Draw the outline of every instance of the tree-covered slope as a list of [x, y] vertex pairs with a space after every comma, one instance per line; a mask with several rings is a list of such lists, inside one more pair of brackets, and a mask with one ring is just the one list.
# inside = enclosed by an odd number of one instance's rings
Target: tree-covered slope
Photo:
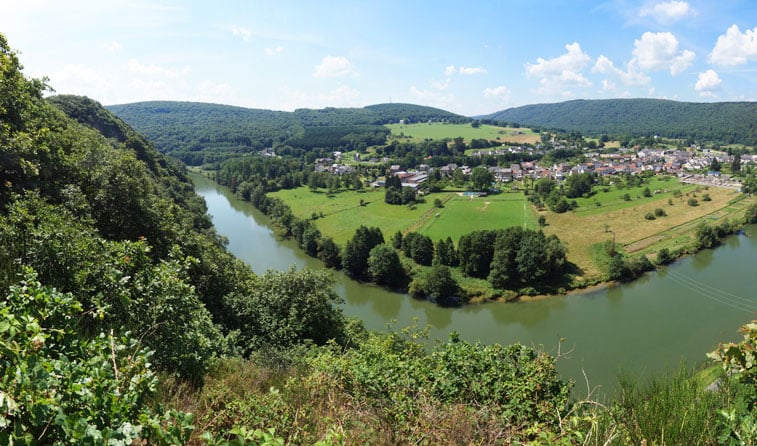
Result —
[[278, 150], [311, 150], [315, 148], [327, 148], [333, 150], [360, 150], [368, 146], [385, 142], [388, 131], [382, 124], [404, 120], [412, 122], [432, 120], [444, 120], [452, 122], [465, 122], [470, 119], [438, 109], [408, 104], [384, 104], [360, 108], [299, 109], [293, 112], [250, 109], [224, 105], [184, 102], [157, 101], [108, 106], [109, 110], [150, 139], [160, 151], [180, 159], [190, 165], [208, 164], [271, 147]]
[[376, 117], [374, 123], [386, 124], [395, 123], [402, 119], [409, 123], [420, 122], [424, 122], [429, 120], [436, 121], [445, 121], [453, 123], [464, 123], [470, 121], [470, 118], [452, 113], [444, 110], [432, 107], [401, 103], [385, 103], [365, 107], [365, 109], [372, 111]]
[[689, 138], [726, 143], [757, 144], [757, 102], [690, 103], [653, 99], [611, 99], [607, 100], [576, 100], [559, 103], [530, 105], [507, 109], [482, 118], [517, 123], [525, 126], [581, 132], [591, 135], [607, 135], [660, 136], [685, 139]]
[[292, 113], [236, 107], [223, 105], [188, 102], [153, 101], [109, 106], [108, 109], [138, 131], [146, 136], [163, 153], [169, 154], [191, 165], [216, 162], [232, 156], [264, 149], [292, 138], [302, 136], [305, 130]]

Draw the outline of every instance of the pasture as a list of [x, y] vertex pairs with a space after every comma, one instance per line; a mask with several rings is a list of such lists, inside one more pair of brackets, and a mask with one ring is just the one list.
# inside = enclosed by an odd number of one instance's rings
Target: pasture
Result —
[[540, 141], [540, 135], [527, 128], [500, 127], [491, 125], [485, 125], [475, 128], [468, 124], [459, 124], [429, 123], [422, 124], [392, 124], [386, 125], [390, 130], [393, 137], [401, 140], [422, 141], [427, 139], [438, 140], [447, 138], [451, 139], [462, 137], [467, 143], [474, 139], [485, 139], [495, 141], [522, 143], [535, 143]]

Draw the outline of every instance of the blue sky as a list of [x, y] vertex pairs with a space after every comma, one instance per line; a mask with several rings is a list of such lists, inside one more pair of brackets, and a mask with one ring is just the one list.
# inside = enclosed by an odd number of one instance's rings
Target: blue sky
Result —
[[147, 100], [178, 100], [211, 102], [277, 110], [368, 105], [392, 101], [435, 106], [466, 115], [484, 114], [520, 105], [578, 99], [646, 97], [693, 101], [757, 100], [757, 0], [477, 1], [339, 1], [192, 1], [140, 0], [86, 1], [0, 0], [0, 30], [19, 54], [28, 77], [48, 76], [57, 93], [87, 95], [107, 105]]

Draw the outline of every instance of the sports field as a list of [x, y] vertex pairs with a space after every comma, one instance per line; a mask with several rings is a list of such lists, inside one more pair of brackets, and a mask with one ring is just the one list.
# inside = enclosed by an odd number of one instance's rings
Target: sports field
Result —
[[[425, 196], [426, 202], [411, 207], [400, 205], [389, 205], [384, 202], [384, 188], [365, 192], [345, 191], [330, 195], [320, 191], [314, 192], [304, 186], [296, 189], [278, 191], [269, 195], [281, 199], [290, 206], [294, 215], [300, 218], [308, 218], [314, 214], [319, 217], [314, 222], [323, 235], [332, 237], [336, 243], [343, 244], [352, 237], [360, 225], [380, 227], [386, 239], [398, 231], [404, 232], [417, 231], [429, 236], [434, 240], [450, 237], [456, 242], [461, 235], [480, 229], [490, 229], [525, 225], [531, 228], [536, 226], [536, 214], [520, 192], [481, 197], [460, 196], [455, 192], [444, 192]], [[434, 208], [433, 201], [437, 198], [444, 203], [442, 208]], [[364, 205], [359, 205], [362, 198]]]
[[460, 196], [456, 193], [447, 194], [449, 198], [442, 208], [438, 208], [432, 217], [424, 220], [419, 228], [412, 228], [435, 240], [450, 237], [456, 242], [463, 235], [477, 230], [505, 228], [512, 226], [536, 227], [536, 214], [521, 192], [480, 197]]
[[393, 137], [403, 137], [411, 141], [422, 141], [428, 139], [438, 140], [447, 138], [452, 139], [461, 137], [467, 142], [473, 139], [484, 139], [496, 141], [520, 143], [537, 143], [541, 137], [528, 128], [501, 127], [489, 125], [485, 125], [475, 128], [468, 124], [459, 124], [427, 123], [425, 124], [392, 124], [386, 125], [391, 131]]

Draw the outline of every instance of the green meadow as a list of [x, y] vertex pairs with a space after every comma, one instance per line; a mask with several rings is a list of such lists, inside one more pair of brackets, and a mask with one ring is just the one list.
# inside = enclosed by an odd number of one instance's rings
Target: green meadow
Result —
[[[500, 228], [522, 225], [532, 228], [536, 226], [536, 215], [521, 193], [507, 193], [486, 197], [469, 197], [450, 192], [432, 194], [425, 197], [425, 202], [411, 206], [389, 205], [384, 202], [384, 189], [371, 190], [363, 192], [343, 191], [333, 194], [322, 191], [312, 191], [304, 186], [296, 189], [278, 191], [269, 195], [280, 199], [290, 206], [294, 215], [301, 218], [316, 217], [314, 222], [323, 235], [332, 237], [336, 243], [343, 244], [352, 237], [360, 225], [380, 227], [386, 239], [398, 231], [404, 232], [418, 231], [436, 240], [450, 236], [456, 243], [460, 236], [475, 230]], [[434, 207], [433, 202], [437, 197], [444, 202], [442, 209]]]
[[[648, 179], [648, 183], [638, 187], [624, 187], [618, 189], [617, 185], [595, 186], [595, 194], [587, 198], [580, 197], [575, 200], [579, 206], [575, 211], [576, 215], [585, 216], [597, 215], [612, 211], [636, 207], [642, 204], [653, 202], [665, 201], [673, 196], [674, 191], [679, 191], [683, 194], [699, 189], [704, 189], [700, 186], [680, 183], [676, 178], [668, 176], [656, 176]], [[652, 197], [644, 197], [643, 192], [646, 187], [652, 192]], [[626, 193], [632, 198], [628, 201], [623, 198]]]
[[435, 240], [450, 236], [455, 242], [463, 235], [478, 230], [504, 228], [512, 226], [524, 226], [530, 228], [536, 228], [536, 215], [531, 206], [526, 200], [522, 192], [516, 193], [507, 193], [485, 197], [471, 197], [448, 194], [449, 200], [445, 202], [442, 208], [438, 208], [432, 217], [425, 220], [420, 228], [414, 229]]
[[485, 125], [475, 128], [468, 124], [424, 123], [426, 124], [392, 124], [386, 125], [391, 131], [392, 136], [400, 139], [404, 138], [410, 141], [422, 141], [428, 139], [436, 140], [448, 138], [453, 139], [461, 136], [465, 141], [477, 139], [497, 140], [515, 142], [539, 142], [540, 136], [527, 128], [502, 127], [490, 125]]

